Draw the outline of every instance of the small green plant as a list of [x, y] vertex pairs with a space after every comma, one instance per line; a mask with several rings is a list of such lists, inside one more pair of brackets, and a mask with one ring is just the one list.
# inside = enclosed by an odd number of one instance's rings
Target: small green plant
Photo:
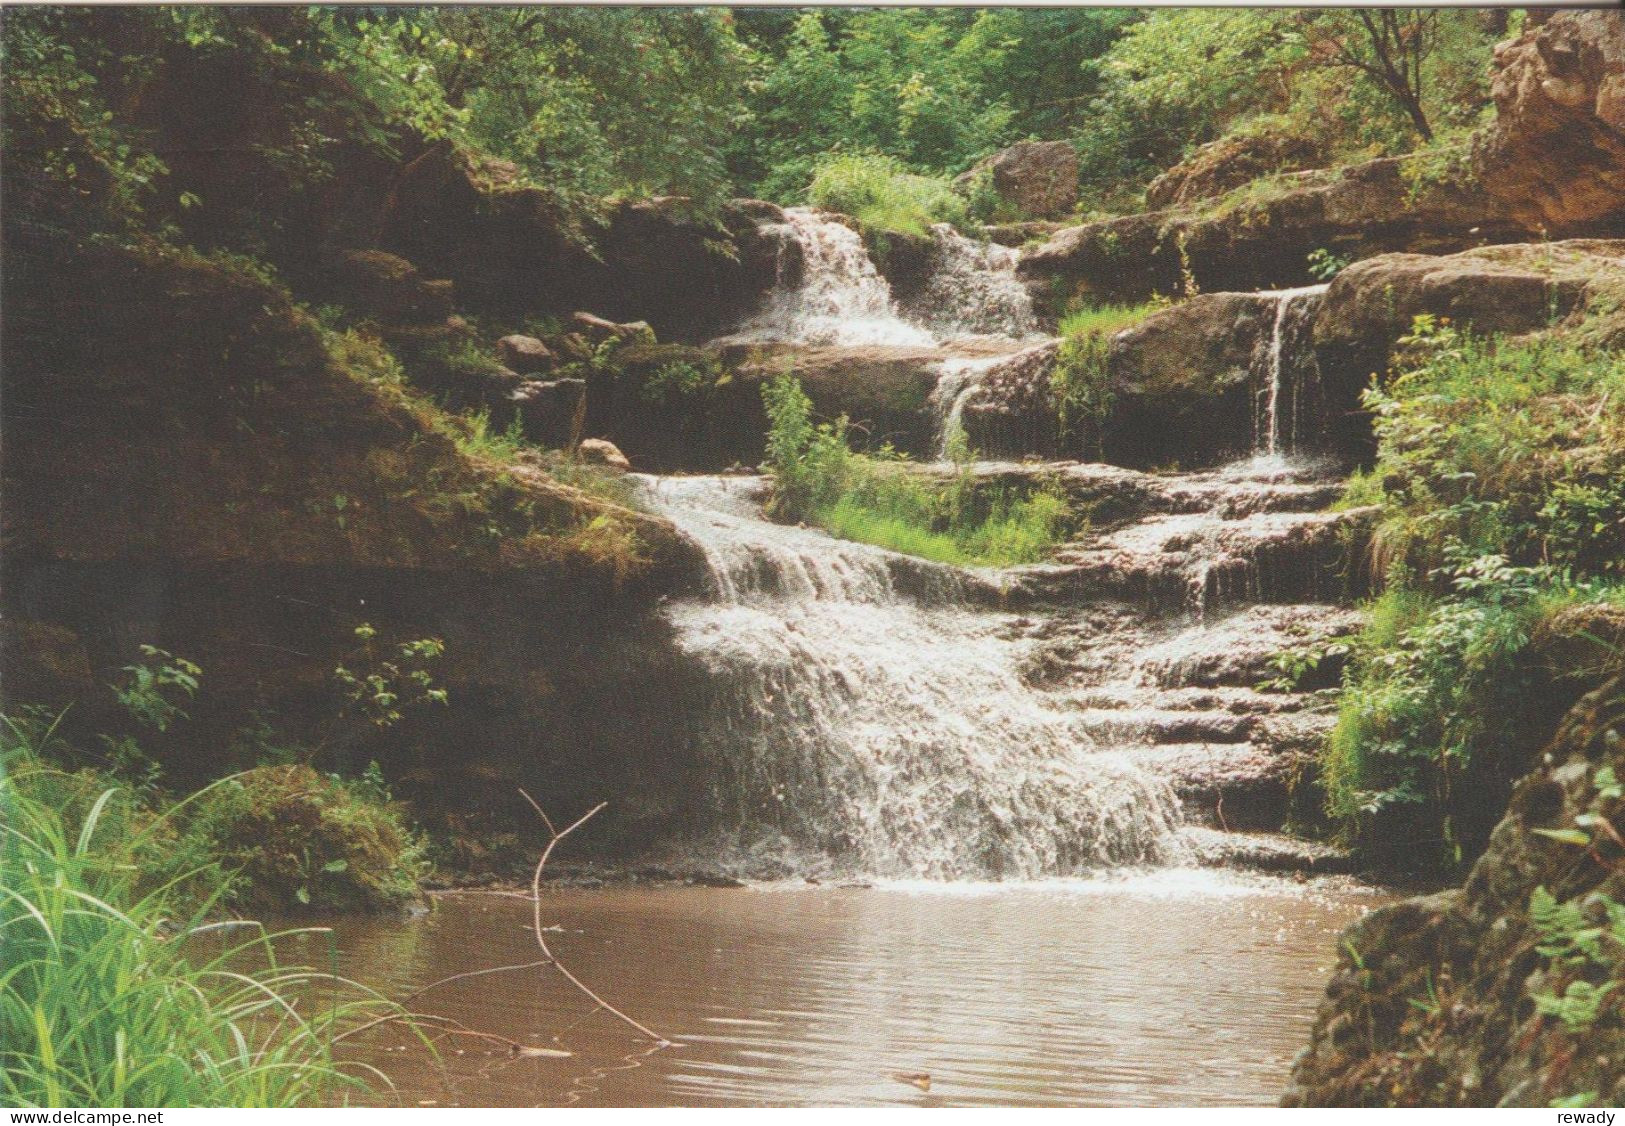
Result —
[[1327, 248], [1321, 247], [1310, 252], [1307, 257], [1308, 271], [1315, 280], [1321, 282], [1328, 282], [1352, 263], [1350, 256], [1336, 254]]
[[175, 721], [189, 718], [180, 704], [196, 696], [202, 669], [192, 662], [151, 645], [143, 644], [139, 647], [143, 658], [140, 662], [123, 667], [124, 680], [112, 687], [119, 702], [137, 721], [164, 733]]
[[466, 455], [501, 462], [509, 462], [530, 445], [524, 435], [523, 418], [516, 413], [505, 428], [499, 429], [492, 424], [489, 407], [483, 407], [471, 414], [447, 416], [450, 432], [459, 449]]
[[655, 404], [665, 404], [673, 402], [696, 404], [705, 398], [717, 385], [723, 374], [719, 363], [714, 358], [701, 362], [675, 361], [661, 365], [645, 381], [640, 389], [640, 395], [645, 401]]
[[333, 678], [342, 699], [344, 710], [361, 716], [375, 728], [384, 729], [399, 723], [408, 709], [425, 704], [446, 705], [449, 701], [447, 690], [436, 685], [429, 667], [444, 654], [444, 643], [437, 638], [425, 638], [400, 642], [393, 646], [393, 652], [376, 645], [377, 629], [368, 623], [363, 623], [353, 630], [360, 646], [350, 661], [333, 669]]

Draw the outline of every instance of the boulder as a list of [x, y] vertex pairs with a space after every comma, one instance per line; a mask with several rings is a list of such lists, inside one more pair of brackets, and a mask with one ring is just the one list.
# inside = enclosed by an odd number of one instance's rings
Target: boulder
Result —
[[1491, 88], [1498, 116], [1479, 146], [1477, 160], [1488, 192], [1504, 211], [1528, 226], [1556, 233], [1611, 229], [1616, 232], [1625, 220], [1625, 20], [1617, 10], [1563, 12], [1558, 14], [1531, 13], [1522, 35], [1496, 47]]
[[1076, 151], [1070, 143], [1063, 141], [1023, 141], [1001, 150], [982, 161], [955, 181], [956, 187], [967, 191], [980, 176], [988, 176], [1000, 201], [1020, 217], [1034, 219], [1054, 219], [1070, 214], [1078, 199], [1078, 160]]
[[531, 380], [520, 383], [509, 397], [518, 410], [526, 437], [540, 445], [556, 448], [572, 448], [579, 442], [586, 419], [587, 397], [587, 382], [578, 378], [565, 378], [548, 381]]
[[390, 325], [422, 325], [443, 324], [452, 313], [454, 287], [450, 281], [426, 279], [411, 262], [397, 255], [379, 250], [347, 250], [339, 253], [328, 265], [318, 283], [318, 292], [359, 315]]
[[[1608, 970], [1583, 956], [1564, 966], [1537, 948], [1546, 940], [1531, 911], [1531, 899], [1542, 887], [1560, 903], [1574, 906], [1588, 925], [1606, 925], [1601, 897], [1625, 903], [1625, 875], [1620, 848], [1600, 830], [1579, 825], [1583, 813], [1619, 823], [1622, 803], [1604, 792], [1603, 767], [1625, 777], [1625, 681], [1617, 677], [1586, 696], [1569, 712], [1530, 774], [1518, 783], [1485, 851], [1462, 888], [1382, 907], [1348, 929], [1337, 944], [1338, 964], [1316, 1017], [1309, 1046], [1297, 1057], [1283, 1102], [1289, 1106], [1507, 1106], [1547, 1108], [1576, 1095], [1589, 1094], [1588, 1105], [1617, 1106], [1625, 1101], [1625, 1028], [1616, 999], [1608, 997], [1596, 1019], [1571, 1028], [1536, 1005], [1536, 996], [1558, 998], [1576, 981], [1602, 985]], [[1589, 850], [1547, 833], [1580, 833], [1598, 841]]]
[[1296, 171], [1316, 167], [1322, 154], [1315, 142], [1306, 138], [1264, 133], [1225, 137], [1201, 146], [1188, 157], [1152, 181], [1145, 193], [1146, 206], [1153, 210], [1184, 206], [1223, 195], [1252, 181], [1282, 171]]
[[521, 334], [513, 334], [502, 338], [497, 342], [499, 358], [506, 367], [523, 375], [544, 373], [552, 370], [557, 364], [557, 359], [551, 350], [539, 339]]
[[630, 462], [617, 446], [607, 440], [596, 438], [582, 440], [577, 449], [577, 459], [585, 464], [596, 465], [623, 472], [630, 471], [632, 467]]

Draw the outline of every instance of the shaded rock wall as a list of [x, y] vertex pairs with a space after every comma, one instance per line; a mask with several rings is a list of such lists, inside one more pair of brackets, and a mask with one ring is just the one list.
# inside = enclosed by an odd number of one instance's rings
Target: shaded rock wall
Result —
[[1287, 1106], [1549, 1106], [1556, 1099], [1589, 1094], [1591, 1106], [1617, 1106], [1625, 1101], [1625, 1014], [1616, 990], [1606, 995], [1594, 1020], [1576, 1030], [1537, 1008], [1536, 995], [1562, 996], [1576, 981], [1595, 986], [1620, 983], [1625, 948], [1603, 939], [1611, 960], [1559, 964], [1536, 948], [1545, 939], [1530, 913], [1531, 896], [1543, 886], [1561, 903], [1575, 904], [1588, 924], [1607, 924], [1599, 896], [1625, 902], [1625, 852], [1599, 830], [1586, 831], [1601, 842], [1590, 850], [1542, 835], [1542, 831], [1577, 830], [1577, 816], [1590, 813], [1618, 825], [1625, 810], [1598, 780], [1602, 768], [1625, 773], [1625, 682], [1616, 679], [1592, 692], [1573, 709], [1531, 773], [1519, 783], [1487, 849], [1462, 888], [1381, 908], [1353, 926], [1342, 936], [1338, 966], [1316, 1019], [1310, 1045], [1295, 1062]]
[[436, 805], [475, 802], [525, 783], [564, 797], [612, 796], [620, 772], [646, 769], [652, 730], [605, 723], [595, 693], [629, 696], [626, 678], [663, 656], [654, 603], [701, 572], [689, 546], [666, 521], [606, 504], [528, 471], [479, 463], [461, 454], [418, 407], [330, 356], [310, 320], [267, 284], [212, 261], [172, 250], [80, 249], [12, 232], [7, 245], [4, 356], [4, 679], [10, 703], [74, 704], [69, 723], [85, 732], [117, 729], [116, 709], [106, 686], [149, 643], [202, 664], [205, 683], [169, 765], [178, 778], [218, 774], [231, 732], [258, 708], [294, 739], [319, 729], [335, 710], [332, 668], [355, 657], [355, 625], [371, 622], [382, 645], [432, 635], [449, 643], [435, 675], [452, 700], [357, 748], [400, 777], [428, 771], [420, 793]]

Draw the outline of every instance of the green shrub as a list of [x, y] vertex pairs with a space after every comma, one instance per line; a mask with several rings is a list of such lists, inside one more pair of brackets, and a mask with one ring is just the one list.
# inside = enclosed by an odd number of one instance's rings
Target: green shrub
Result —
[[1517, 563], [1571, 567], [1578, 573], [1619, 573], [1625, 554], [1625, 438], [1625, 356], [1615, 351], [1582, 349], [1555, 337], [1506, 340], [1471, 338], [1430, 317], [1421, 317], [1407, 343], [1415, 358], [1409, 371], [1366, 393], [1380, 452], [1373, 476], [1382, 483], [1382, 515], [1375, 560], [1379, 573], [1398, 565], [1420, 576], [1444, 564], [1447, 544], [1459, 544], [1467, 554], [1503, 553]]
[[1625, 358], [1547, 337], [1516, 340], [1472, 339], [1431, 318], [1420, 318], [1407, 346], [1409, 370], [1367, 393], [1378, 441], [1377, 464], [1351, 480], [1343, 505], [1380, 507], [1372, 545], [1372, 568], [1387, 589], [1367, 607], [1366, 627], [1351, 643], [1337, 724], [1320, 758], [1328, 811], [1346, 837], [1369, 857], [1413, 867], [1457, 865], [1481, 848], [1504, 803], [1506, 789], [1547, 735], [1550, 707], [1625, 660], [1602, 639], [1563, 658], [1575, 667], [1555, 667], [1529, 650], [1558, 613], [1580, 605], [1625, 606], [1625, 585], [1618, 581], [1625, 552], [1625, 413], [1614, 407], [1625, 393]]
[[928, 237], [932, 224], [944, 222], [963, 228], [972, 220], [966, 200], [956, 192], [948, 178], [911, 174], [894, 158], [876, 155], [837, 155], [818, 165], [807, 194], [812, 205], [852, 216], [867, 233], [892, 233], [917, 237]]
[[68, 774], [42, 763], [22, 728], [7, 725], [0, 776], [0, 934], [4, 936], [5, 972], [0, 977], [0, 1100], [9, 1107], [236, 1106], [258, 1107], [327, 1104], [368, 1086], [336, 1061], [332, 1045], [344, 1029], [399, 1012], [355, 985], [306, 968], [278, 964], [274, 939], [253, 925], [221, 935], [199, 934], [223, 887], [213, 865], [153, 878], [154, 860], [173, 855], [174, 820], [183, 807], [151, 812], [134, 795], [87, 772]]
[[1079, 524], [1064, 493], [1055, 485], [1026, 490], [983, 490], [970, 471], [966, 448], [959, 471], [946, 481], [920, 474], [896, 458], [869, 457], [851, 452], [846, 444], [844, 419], [822, 424], [812, 421], [810, 401], [794, 377], [783, 376], [763, 388], [770, 424], [766, 460], [775, 472], [775, 490], [768, 509], [776, 518], [813, 523], [843, 538], [954, 565], [1005, 565], [1038, 561]]

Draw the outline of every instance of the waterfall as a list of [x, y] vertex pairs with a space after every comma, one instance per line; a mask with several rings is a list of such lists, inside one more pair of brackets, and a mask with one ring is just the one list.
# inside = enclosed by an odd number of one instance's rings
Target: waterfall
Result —
[[[1313, 314], [1327, 288], [1326, 283], [1260, 294], [1274, 299], [1275, 309], [1271, 334], [1265, 356], [1264, 418], [1258, 429], [1261, 442], [1260, 454], [1274, 459], [1302, 445], [1302, 399], [1306, 397], [1308, 378], [1315, 373], [1312, 350], [1306, 348], [1305, 331], [1312, 326]], [[1282, 420], [1283, 397], [1288, 398], [1286, 418]]]
[[1031, 336], [1036, 323], [1029, 294], [1014, 274], [1018, 252], [995, 244], [970, 240], [945, 223], [934, 226], [930, 274], [907, 310], [900, 310], [888, 283], [872, 262], [860, 236], [844, 223], [810, 208], [787, 208], [782, 221], [763, 228], [781, 243], [781, 262], [796, 262], [798, 271], [784, 270], [764, 309], [734, 334], [740, 339], [845, 346], [880, 345], [930, 347], [957, 337], [993, 335], [1019, 339]]
[[690, 853], [759, 870], [766, 864], [784, 872], [833, 871], [902, 878], [1018, 878], [1081, 873], [1093, 867], [1168, 860], [1177, 850], [1178, 803], [1169, 785], [1094, 742], [1057, 703], [1026, 683], [1021, 666], [1027, 651], [1011, 616], [977, 609], [966, 593], [976, 577], [811, 531], [768, 523], [759, 515], [759, 478], [644, 478], [649, 501], [704, 550], [711, 574], [711, 596], [667, 608], [680, 650], [697, 668], [697, 698], [674, 717], [702, 768], [706, 828], [689, 846]]
[[778, 284], [761, 313], [741, 328], [739, 337], [760, 340], [780, 340], [812, 345], [879, 345], [930, 346], [936, 342], [927, 330], [900, 318], [887, 281], [878, 273], [857, 232], [811, 208], [787, 208], [784, 222], [764, 228], [784, 243], [793, 243], [800, 252], [801, 268], [797, 284]]
[[1015, 274], [1018, 251], [988, 241], [978, 242], [967, 238], [945, 222], [932, 227], [935, 245], [932, 271], [921, 295], [911, 303], [922, 322], [941, 338], [968, 335], [997, 335], [1020, 339], [1034, 334], [1036, 323], [1030, 294]]

